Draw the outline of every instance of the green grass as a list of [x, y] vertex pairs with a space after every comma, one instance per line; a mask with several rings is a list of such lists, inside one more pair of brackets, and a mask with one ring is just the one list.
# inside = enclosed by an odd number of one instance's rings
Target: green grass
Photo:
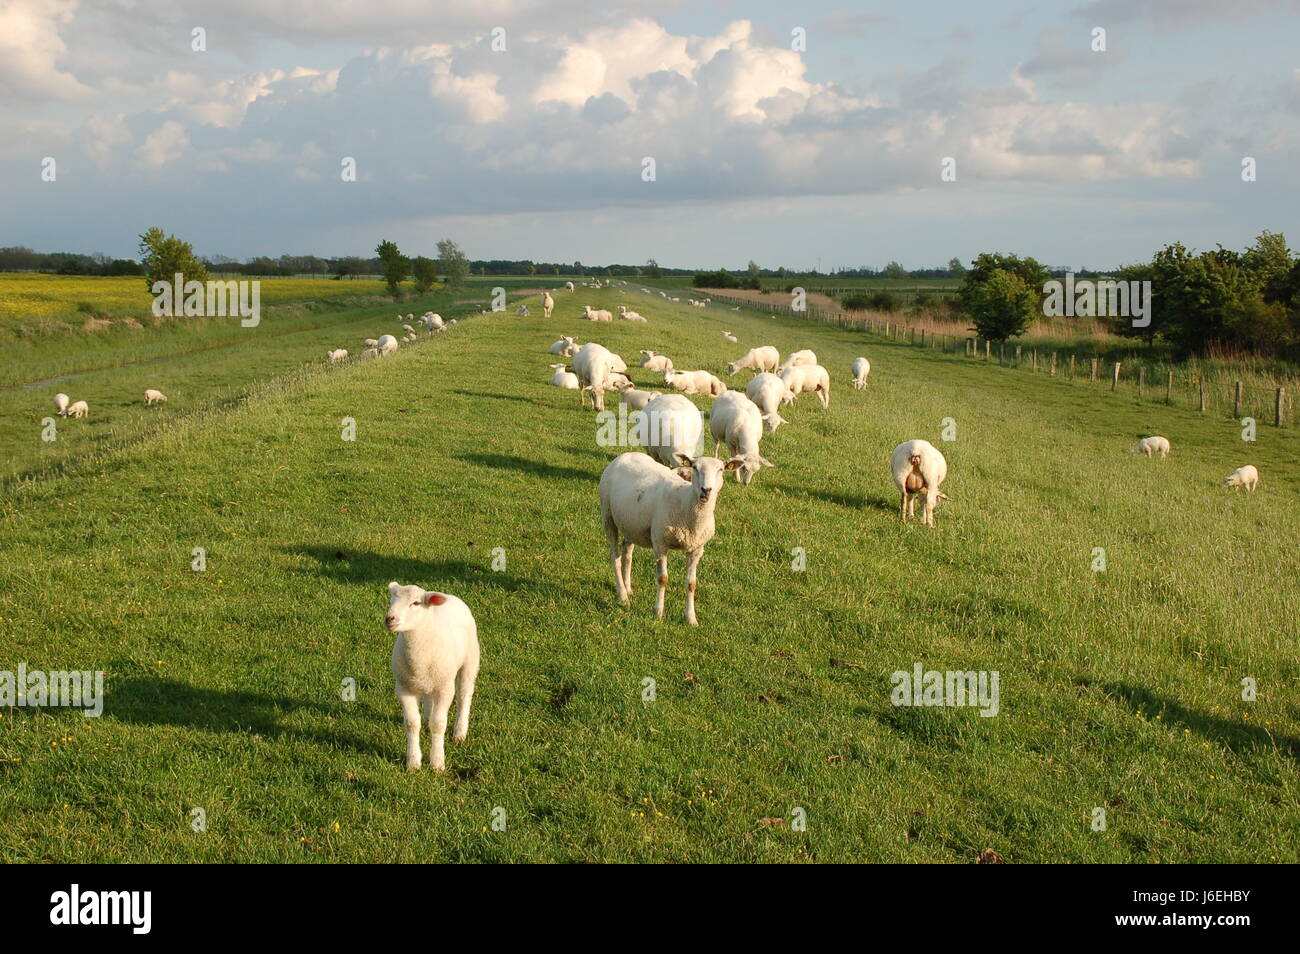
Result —
[[[58, 710], [0, 709], [0, 859], [8, 861], [807, 861], [970, 862], [986, 847], [1012, 862], [1294, 862], [1300, 859], [1295, 548], [1298, 433], [1261, 426], [1258, 444], [1244, 445], [1232, 423], [791, 318], [668, 305], [656, 296], [583, 289], [558, 298], [554, 319], [479, 316], [380, 362], [304, 367], [264, 379], [237, 401], [190, 414], [182, 409], [193, 368], [178, 373], [149, 433], [117, 453], [77, 452], [94, 435], [63, 425], [71, 456], [64, 471], [10, 486], [0, 520], [0, 668], [106, 669], [107, 704], [100, 720]], [[653, 559], [638, 550], [632, 608], [617, 606], [597, 510], [596, 481], [614, 450], [594, 445], [594, 419], [572, 393], [547, 387], [548, 344], [561, 334], [594, 337], [628, 357], [652, 347], [687, 367], [715, 368], [755, 344], [814, 348], [836, 382], [829, 411], [805, 395], [762, 449], [776, 463], [746, 488], [729, 482], [718, 503], [718, 533], [702, 560], [698, 629], [681, 624], [683, 558], [672, 556], [667, 620], [652, 619]], [[450, 774], [406, 773], [382, 616], [389, 579], [456, 592], [476, 611], [484, 657], [468, 742], [448, 748]], [[992, 719], [970, 709], [892, 708], [889, 675], [920, 662], [928, 669], [998, 670], [1002, 711]], [[886, 458], [896, 443], [917, 436], [939, 443], [951, 465], [936, 529], [900, 525]], [[577, 299], [604, 308], [625, 300], [650, 323], [595, 325], [573, 318]], [[1252, 495], [1219, 487], [1221, 477], [1247, 460], [1260, 467], [1264, 485]], [[1170, 459], [1135, 459], [1124, 452], [1149, 432], [1172, 439]], [[850, 358], [862, 352], [874, 362], [867, 390], [846, 388]], [[759, 824], [805, 808], [807, 831]], [[37, 440], [35, 421], [10, 411], [27, 442]], [[190, 572], [191, 549], [207, 549], [208, 571]], [[1108, 830], [1089, 829], [1095, 806], [1107, 806]], [[1090, 571], [1093, 547], [1106, 548], [1107, 572]], [[192, 808], [206, 809], [208, 831], [190, 830]], [[1258, 680], [1258, 701], [1241, 701], [1244, 677]], [[791, 570], [791, 548], [806, 548], [807, 571]], [[357, 702], [340, 700], [343, 679], [358, 680]], [[342, 418], [356, 419], [357, 441], [340, 440]], [[938, 440], [946, 417], [956, 419], [957, 441]], [[657, 680], [657, 701], [642, 701], [644, 678]], [[493, 548], [505, 548], [506, 571], [491, 570]]]

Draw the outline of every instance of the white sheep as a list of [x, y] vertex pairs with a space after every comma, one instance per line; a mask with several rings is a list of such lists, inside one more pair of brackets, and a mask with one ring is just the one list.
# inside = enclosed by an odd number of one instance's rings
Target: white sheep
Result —
[[764, 466], [772, 467], [772, 463], [760, 454], [759, 447], [764, 431], [764, 422], [759, 408], [746, 396], [737, 391], [728, 391], [715, 399], [710, 413], [709, 424], [711, 434], [715, 440], [715, 457], [725, 444], [733, 458], [743, 461], [736, 470], [737, 480], [747, 486], [755, 474]]
[[348, 357], [348, 351], [344, 349], [327, 350], [327, 357], [331, 363], [338, 363], [344, 360]]
[[1260, 477], [1257, 468], [1252, 465], [1245, 465], [1238, 468], [1231, 474], [1224, 478], [1224, 486], [1229, 487], [1243, 486], [1249, 491], [1253, 492], [1258, 486], [1260, 482]]
[[430, 332], [443, 329], [446, 325], [440, 315], [433, 313], [426, 313], [420, 320], [421, 324]]
[[816, 355], [813, 351], [805, 349], [790, 354], [778, 370], [777, 374], [791, 367], [805, 365], [818, 365], [818, 359]]
[[378, 339], [375, 347], [381, 355], [386, 355], [395, 352], [399, 347], [397, 339], [394, 336], [385, 334]]
[[69, 396], [61, 392], [53, 396], [53, 402], [56, 412], [60, 416], [66, 416], [70, 400]]
[[611, 379], [616, 372], [627, 370], [621, 359], [596, 342], [587, 342], [573, 356], [572, 361], [573, 369], [580, 382], [580, 401], [585, 407], [585, 396], [589, 389], [592, 393], [595, 410], [604, 410], [604, 391], [613, 387]]
[[775, 374], [768, 372], [763, 372], [751, 379], [745, 390], [746, 396], [759, 408], [767, 432], [773, 432], [782, 424], [787, 422], [779, 415], [779, 407], [794, 400], [783, 380]]
[[819, 365], [797, 365], [786, 368], [778, 375], [792, 395], [808, 392], [815, 392], [825, 409], [829, 406], [830, 388], [829, 372]]
[[1130, 450], [1130, 454], [1143, 454], [1149, 457], [1157, 454], [1162, 458], [1166, 457], [1171, 451], [1170, 443], [1166, 438], [1159, 436], [1151, 436], [1142, 439], [1135, 447]]
[[570, 281], [566, 281], [564, 286], [566, 290], [571, 292], [575, 290], [574, 282]]
[[642, 350], [639, 365], [648, 370], [661, 372], [673, 369], [673, 363], [671, 359], [652, 350]]
[[935, 447], [925, 440], [918, 439], [905, 442], [897, 446], [891, 454], [891, 468], [894, 481], [901, 494], [900, 513], [904, 521], [914, 514], [916, 495], [924, 495], [924, 500], [921, 521], [923, 525], [935, 526], [934, 513], [938, 501], [950, 499], [938, 489], [946, 477], [947, 469], [946, 459]]
[[693, 458], [683, 453], [676, 461], [680, 466], [674, 471], [644, 455], [635, 452], [618, 455], [604, 470], [599, 485], [601, 517], [608, 539], [618, 598], [622, 605], [630, 605], [633, 551], [637, 545], [653, 548], [658, 562], [658, 591], [654, 615], [663, 619], [669, 550], [683, 550], [686, 554], [686, 599], [684, 617], [688, 625], [698, 625], [694, 606], [698, 565], [704, 549], [715, 533], [714, 512], [726, 471], [734, 469], [742, 463], [736, 459], [725, 461], [710, 457]]
[[642, 410], [650, 401], [659, 396], [658, 392], [637, 389], [633, 387], [620, 388], [620, 403], [625, 405], [631, 410]]
[[390, 601], [384, 622], [389, 632], [397, 634], [391, 660], [396, 695], [402, 707], [407, 739], [405, 766], [410, 772], [421, 768], [421, 701], [431, 736], [429, 758], [433, 771], [445, 771], [445, 736], [452, 699], [458, 696], [453, 738], [458, 743], [467, 737], [471, 705], [480, 663], [480, 650], [475, 619], [466, 604], [454, 595], [426, 591], [417, 586], [404, 586], [392, 581], [388, 586]]
[[641, 322], [643, 323], [647, 321], [645, 317], [634, 311], [625, 311], [619, 316], [627, 321], [636, 322]]
[[583, 305], [583, 317], [591, 321], [612, 321], [612, 315], [608, 310], [602, 309], [593, 309], [588, 305]]
[[752, 349], [739, 359], [728, 364], [728, 374], [734, 376], [740, 369], [748, 369], [757, 372], [774, 372], [778, 369], [780, 362], [780, 355], [778, 349], [772, 346], [760, 346]]
[[686, 394], [707, 394], [715, 397], [727, 391], [727, 386], [711, 373], [703, 370], [686, 371], [671, 369], [664, 372], [664, 380], [665, 384]]
[[88, 412], [88, 405], [86, 401], [82, 400], [78, 400], [70, 405], [67, 409], [65, 416], [76, 418], [82, 418], [86, 416]]
[[515, 314], [518, 316], [529, 316], [528, 306], [524, 304], [520, 304], [516, 310]]
[[566, 389], [581, 389], [577, 375], [566, 370], [564, 363], [548, 365], [554, 372], [550, 383], [554, 386]]
[[364, 341], [365, 347], [374, 349], [378, 347], [378, 339], [369, 338]]
[[375, 348], [367, 348], [360, 354], [360, 360], [368, 360], [376, 358], [380, 356], [380, 352]]
[[155, 389], [146, 389], [144, 393], [144, 405], [150, 406], [156, 403], [163, 403], [167, 401], [167, 397], [160, 391]]
[[403, 324], [403, 329], [408, 333], [414, 333], [414, 329], [412, 325], [408, 324]]
[[729, 331], [723, 331], [722, 335], [724, 339], [732, 343], [738, 343], [738, 338], [733, 334]]
[[677, 394], [659, 394], [648, 401], [642, 410], [642, 418], [637, 422], [636, 436], [648, 454], [665, 466], [676, 466], [678, 454], [694, 455], [700, 451], [704, 427], [702, 415], [697, 407], [684, 396]]
[[555, 355], [566, 357], [571, 357], [578, 348], [573, 337], [563, 337], [555, 342], [550, 346], [549, 353]]
[[544, 316], [544, 318], [550, 318], [551, 316], [554, 305], [554, 301], [549, 292], [544, 292], [542, 301]]
[[851, 371], [853, 378], [853, 385], [855, 389], [861, 389], [865, 387], [870, 370], [870, 363], [866, 357], [858, 357], [853, 360], [851, 367]]

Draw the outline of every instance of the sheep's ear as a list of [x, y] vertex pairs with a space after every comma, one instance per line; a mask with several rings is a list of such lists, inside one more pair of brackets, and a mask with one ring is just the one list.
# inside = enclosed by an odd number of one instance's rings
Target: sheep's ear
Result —
[[690, 482], [693, 476], [693, 469], [689, 467], [680, 467], [673, 470], [674, 475], [675, 474], [685, 481]]
[[772, 462], [760, 456], [758, 459], [762, 466], [773, 467], [774, 465]]
[[742, 456], [735, 456], [726, 461], [723, 468], [727, 471], [734, 470], [745, 463], [746, 458]]
[[446, 598], [443, 594], [432, 592], [425, 592], [422, 602], [426, 606], [435, 606], [445, 604]]
[[693, 468], [694, 464], [693, 460], [685, 453], [680, 452], [674, 455], [674, 459], [680, 462], [685, 468]]
[[388, 584], [388, 588], [390, 595], [395, 594], [401, 585], [394, 581]]

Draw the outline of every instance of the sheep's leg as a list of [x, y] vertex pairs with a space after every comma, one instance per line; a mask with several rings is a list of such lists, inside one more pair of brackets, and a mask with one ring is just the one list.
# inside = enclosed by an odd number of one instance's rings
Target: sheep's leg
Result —
[[658, 580], [658, 588], [655, 609], [656, 617], [662, 619], [664, 614], [666, 585], [668, 581], [667, 562], [667, 551], [657, 551]]
[[622, 605], [629, 605], [630, 595], [626, 588], [617, 529], [612, 518], [607, 516], [605, 521], [605, 525], [609, 544], [610, 556], [614, 574], [617, 598]]
[[632, 559], [635, 546], [632, 542], [625, 540], [623, 544], [622, 553], [622, 565], [624, 589], [626, 595], [630, 600], [632, 593]]
[[461, 667], [456, 678], [456, 696], [457, 714], [453, 732], [453, 740], [460, 743], [467, 737], [469, 725], [470, 712], [479, 666], [479, 658], [476, 656]]
[[908, 494], [905, 488], [901, 491], [900, 508], [900, 519], [905, 523], [907, 519]]
[[453, 697], [453, 685], [449, 680], [446, 685], [440, 686], [426, 696], [431, 741], [430, 754], [431, 767], [436, 772], [445, 772], [445, 736], [448, 720], [448, 716]]
[[695, 594], [697, 587], [697, 567], [702, 555], [702, 548], [687, 553], [686, 564], [686, 596], [685, 621], [690, 625], [694, 626], [698, 625], [694, 606], [695, 602]]
[[829, 405], [829, 392], [827, 389], [819, 387], [817, 392], [820, 401], [824, 409], [827, 409]]
[[418, 694], [404, 694], [399, 691], [397, 695], [402, 707], [407, 738], [406, 767], [409, 772], [419, 770], [422, 764], [422, 755], [420, 745], [420, 730], [421, 726], [420, 707], [420, 700]]

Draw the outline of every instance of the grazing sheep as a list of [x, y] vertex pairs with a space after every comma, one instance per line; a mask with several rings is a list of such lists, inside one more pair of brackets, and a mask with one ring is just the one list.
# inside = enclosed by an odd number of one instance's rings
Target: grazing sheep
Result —
[[757, 372], [776, 372], [780, 363], [780, 355], [778, 349], [772, 346], [763, 346], [752, 349], [741, 358], [728, 364], [728, 374], [734, 376], [740, 369], [748, 369]]
[[626, 310], [624, 306], [620, 306], [622, 310], [620, 314], [620, 318], [628, 321], [637, 322], [646, 322], [647, 318], [634, 311]]
[[591, 321], [612, 321], [612, 315], [608, 310], [602, 309], [592, 309], [589, 305], [584, 305], [583, 312], [583, 317]]
[[671, 359], [654, 351], [641, 350], [641, 355], [640, 366], [648, 370], [661, 372], [673, 369], [673, 363]]
[[399, 345], [397, 339], [391, 335], [383, 335], [376, 341], [376, 347], [381, 355], [386, 355], [396, 351]]
[[703, 370], [685, 371], [671, 369], [664, 372], [664, 378], [665, 384], [686, 394], [706, 394], [716, 397], [727, 390], [727, 386], [711, 373]]
[[367, 348], [378, 348], [378, 339], [368, 338], [364, 342]]
[[555, 355], [566, 357], [571, 357], [578, 348], [573, 337], [563, 337], [550, 346], [549, 353]]
[[155, 389], [147, 389], [144, 393], [144, 402], [146, 406], [150, 406], [156, 403], [162, 403], [167, 401], [167, 397], [160, 391]]
[[78, 400], [70, 405], [67, 409], [65, 416], [76, 418], [82, 418], [86, 416], [88, 412], [88, 405], [86, 401], [82, 400]]
[[574, 282], [570, 281], [566, 281], [564, 287], [566, 290], [571, 292], [575, 290]]
[[360, 358], [362, 360], [367, 360], [376, 358], [380, 356], [380, 352], [375, 348], [368, 348], [361, 353]]
[[528, 306], [521, 303], [516, 310], [515, 314], [518, 316], [529, 316]]
[[675, 462], [680, 465], [675, 471], [643, 455], [633, 452], [617, 456], [604, 470], [599, 485], [601, 517], [608, 539], [618, 598], [622, 605], [630, 605], [633, 550], [638, 545], [653, 548], [658, 562], [658, 591], [654, 615], [663, 619], [669, 550], [685, 550], [687, 587], [684, 619], [688, 625], [698, 625], [694, 606], [697, 569], [703, 550], [715, 533], [714, 509], [727, 472], [742, 463], [735, 459], [724, 462], [714, 457], [693, 458], [683, 453]]
[[738, 481], [745, 485], [749, 484], [753, 476], [764, 466], [774, 465], [759, 453], [759, 446], [764, 430], [763, 418], [759, 409], [749, 398], [737, 391], [727, 391], [714, 401], [709, 420], [710, 433], [715, 440], [715, 457], [722, 445], [726, 445], [733, 459], [738, 459], [742, 461], [736, 472]]
[[738, 343], [738, 338], [728, 331], [723, 331], [722, 336], [728, 341], [732, 343]]
[[644, 405], [642, 418], [638, 426], [637, 437], [648, 454], [665, 466], [676, 466], [679, 453], [691, 456], [699, 451], [704, 428], [702, 415], [697, 407], [684, 396], [677, 394], [659, 394]]
[[790, 354], [784, 364], [778, 369], [777, 374], [791, 367], [805, 365], [818, 365], [818, 360], [816, 355], [813, 351], [805, 349]]
[[779, 415], [779, 407], [794, 400], [783, 380], [775, 374], [768, 372], [763, 372], [751, 379], [745, 390], [746, 396], [759, 408], [767, 432], [773, 432], [782, 424], [787, 422]]
[[900, 511], [903, 521], [914, 515], [915, 496], [923, 494], [924, 500], [921, 521], [923, 525], [935, 526], [934, 511], [938, 501], [950, 499], [938, 489], [946, 477], [947, 465], [944, 456], [929, 442], [917, 439], [905, 442], [897, 446], [892, 453], [891, 466], [894, 481], [901, 494]]
[[1252, 465], [1245, 465], [1238, 468], [1231, 474], [1224, 478], [1224, 486], [1231, 487], [1244, 486], [1248, 491], [1252, 492], [1259, 486], [1260, 478], [1257, 468]]
[[69, 396], [61, 392], [53, 396], [53, 402], [56, 412], [60, 416], [66, 416], [70, 400]]
[[452, 740], [459, 742], [467, 737], [471, 705], [480, 663], [480, 650], [475, 619], [466, 604], [455, 596], [389, 582], [390, 601], [384, 622], [389, 632], [397, 634], [391, 658], [396, 695], [402, 707], [407, 739], [405, 764], [408, 771], [418, 770], [422, 763], [420, 736], [422, 703], [431, 738], [429, 757], [433, 771], [445, 771], [445, 735], [452, 698], [459, 696]]
[[554, 301], [549, 292], [545, 292], [543, 296], [542, 302], [544, 318], [550, 318], [551, 316], [554, 305]]
[[811, 391], [816, 392], [824, 408], [829, 407], [830, 380], [828, 371], [819, 365], [797, 365], [786, 368], [778, 375], [793, 395]]
[[344, 360], [348, 357], [348, 351], [344, 349], [327, 350], [327, 357], [331, 363], [338, 363]]
[[853, 360], [851, 367], [851, 371], [853, 378], [853, 385], [855, 389], [861, 389], [865, 387], [870, 370], [870, 362], [864, 357], [858, 357]]
[[1170, 453], [1170, 443], [1166, 438], [1159, 436], [1151, 436], [1142, 439], [1129, 453], [1134, 454], [1142, 453], [1149, 457], [1158, 454], [1162, 459]]
[[[599, 411], [604, 409], [604, 391], [613, 387], [611, 377], [620, 370], [618, 366], [623, 360], [596, 342], [587, 342], [573, 356], [572, 361], [573, 369], [580, 382], [580, 402], [585, 408], [585, 397], [588, 390], [592, 392], [594, 408]], [[626, 371], [625, 364], [621, 370]]]
[[550, 383], [554, 386], [566, 389], [581, 389], [577, 375], [571, 372], [566, 371], [564, 363], [559, 364], [553, 364], [549, 366], [554, 372]]
[[404, 324], [403, 329], [409, 334], [414, 333], [414, 329], [412, 325], [408, 324]]
[[419, 320], [429, 332], [442, 329], [446, 326], [441, 316], [435, 313], [428, 313]]

